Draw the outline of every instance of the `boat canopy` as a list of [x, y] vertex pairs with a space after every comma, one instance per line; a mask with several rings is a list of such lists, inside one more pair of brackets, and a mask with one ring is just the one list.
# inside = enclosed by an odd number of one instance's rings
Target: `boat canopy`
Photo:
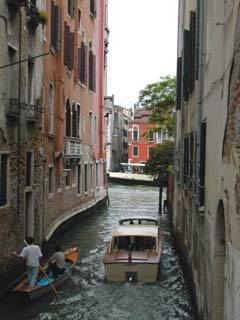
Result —
[[129, 225], [127, 226], [123, 225], [125, 226], [120, 226], [113, 231], [112, 235], [113, 237], [126, 236], [137, 236], [154, 237], [158, 237], [158, 234], [159, 230], [158, 226], [148, 225]]
[[158, 225], [158, 219], [154, 218], [156, 217], [146, 216], [130, 216], [132, 217], [127, 217], [119, 220], [119, 224], [122, 225], [136, 225], [140, 224], [147, 225]]

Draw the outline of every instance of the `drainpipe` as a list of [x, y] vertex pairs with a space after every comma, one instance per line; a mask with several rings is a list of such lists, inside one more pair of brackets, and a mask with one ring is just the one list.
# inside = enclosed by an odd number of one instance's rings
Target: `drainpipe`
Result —
[[204, 15], [204, 0], [198, 0], [199, 20], [199, 53], [198, 51], [199, 56], [198, 67], [198, 85], [197, 96], [196, 117], [196, 135], [197, 141], [196, 162], [196, 185], [197, 203], [199, 203], [200, 185], [200, 179], [199, 175], [200, 171], [200, 137], [201, 131], [200, 133], [201, 125], [201, 116], [202, 102], [203, 80], [202, 81], [203, 75], [202, 76], [203, 68], [203, 37]]
[[[18, 141], [17, 145], [18, 165], [18, 171], [17, 198], [17, 206], [18, 218], [20, 215], [20, 174], [21, 170], [20, 166], [21, 152], [21, 72], [22, 70], [21, 63], [19, 63], [18, 74], [18, 123], [17, 121], [18, 129]], [[22, 16], [21, 9], [20, 7], [19, 14], [19, 61], [21, 61], [21, 51], [22, 41], [21, 37], [22, 33]]]

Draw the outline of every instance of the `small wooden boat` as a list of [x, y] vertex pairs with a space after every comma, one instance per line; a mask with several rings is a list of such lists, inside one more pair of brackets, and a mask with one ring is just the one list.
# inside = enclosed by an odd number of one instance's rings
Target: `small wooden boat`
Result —
[[[18, 294], [29, 297], [28, 298], [32, 301], [50, 292], [54, 292], [53, 291], [52, 285], [55, 289], [61, 285], [71, 276], [73, 268], [77, 261], [79, 253], [77, 247], [67, 249], [64, 253], [66, 260], [66, 267], [65, 271], [63, 275], [59, 275], [57, 279], [54, 279], [48, 271], [48, 263], [43, 268], [45, 273], [39, 272], [39, 278], [35, 286], [28, 286], [27, 282], [27, 278], [23, 279], [19, 284], [14, 287], [13, 291]], [[47, 273], [48, 277], [45, 276]]]
[[145, 282], [149, 283], [157, 281], [158, 276], [160, 259], [162, 250], [163, 238], [157, 219], [150, 217], [130, 217], [119, 220], [119, 226], [112, 232], [112, 238], [108, 246], [103, 260], [105, 271], [105, 276], [108, 281], [131, 282]]

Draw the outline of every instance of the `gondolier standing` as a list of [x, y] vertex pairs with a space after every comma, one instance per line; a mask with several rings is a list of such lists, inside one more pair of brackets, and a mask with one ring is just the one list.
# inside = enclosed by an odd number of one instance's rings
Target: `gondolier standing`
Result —
[[16, 251], [13, 251], [13, 255], [20, 258], [24, 259], [26, 262], [27, 273], [29, 286], [33, 286], [35, 285], [39, 269], [39, 260], [42, 256], [42, 253], [38, 245], [33, 245], [34, 239], [31, 237], [26, 238], [27, 246], [23, 248], [22, 252], [18, 255]]

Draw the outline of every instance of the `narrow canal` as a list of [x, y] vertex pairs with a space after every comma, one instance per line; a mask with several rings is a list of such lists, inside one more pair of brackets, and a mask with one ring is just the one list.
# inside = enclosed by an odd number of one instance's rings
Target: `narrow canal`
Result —
[[80, 250], [80, 259], [70, 280], [60, 288], [60, 296], [57, 300], [52, 293], [35, 302], [27, 304], [19, 301], [14, 303], [10, 295], [0, 303], [0, 319], [7, 320], [18, 319], [25, 320], [76, 320], [80, 319], [89, 320], [158, 320], [193, 320], [189, 296], [178, 259], [173, 249], [167, 214], [161, 217], [161, 225], [164, 232], [164, 245], [161, 263], [160, 280], [154, 284], [121, 284], [107, 283], [104, 279], [104, 269], [102, 261], [107, 244], [110, 239], [112, 229], [117, 225], [120, 218], [130, 215], [144, 215], [148, 214], [158, 217], [158, 188], [142, 186], [128, 186], [110, 185], [109, 190], [110, 206], [101, 210], [80, 224], [76, 225], [61, 237], [60, 242], [63, 249], [74, 246], [78, 246]]

